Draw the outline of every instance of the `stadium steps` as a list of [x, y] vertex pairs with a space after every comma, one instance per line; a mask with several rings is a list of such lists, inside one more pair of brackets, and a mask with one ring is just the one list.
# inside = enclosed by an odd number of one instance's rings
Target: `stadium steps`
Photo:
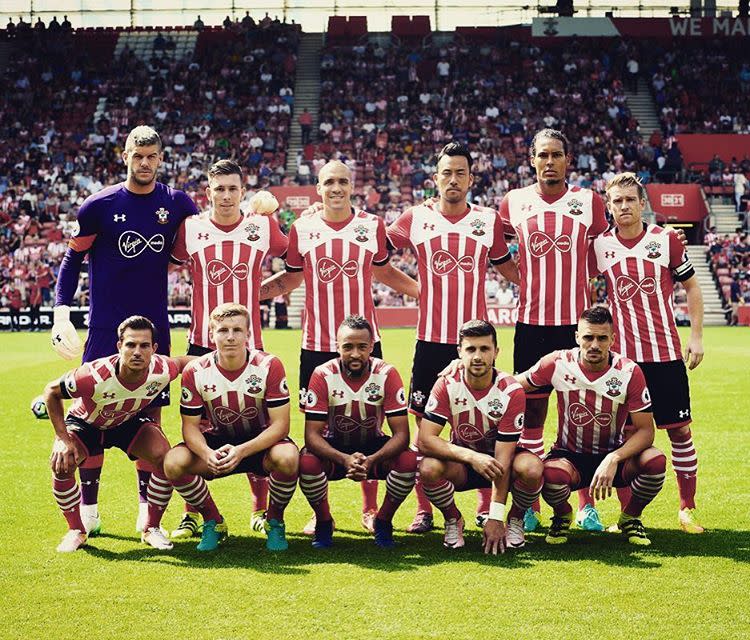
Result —
[[641, 137], [647, 140], [654, 130], [661, 130], [660, 122], [655, 104], [649, 87], [645, 78], [639, 76], [638, 85], [638, 93], [634, 92], [626, 88], [624, 92], [627, 98], [627, 102], [633, 116], [638, 120]]
[[742, 225], [734, 204], [723, 204], [717, 200], [715, 204], [710, 202], [711, 215], [714, 221], [712, 226], [716, 226], [716, 231], [719, 235], [728, 234], [733, 235]]
[[706, 261], [706, 245], [689, 245], [687, 249], [690, 260], [694, 267], [697, 280], [703, 293], [704, 305], [704, 325], [709, 326], [726, 325], [727, 320], [723, 304], [721, 292]]
[[291, 125], [289, 145], [286, 163], [286, 175], [295, 178], [297, 171], [297, 154], [302, 149], [301, 134], [301, 128], [297, 119], [305, 107], [312, 114], [312, 140], [316, 139], [319, 122], [320, 72], [320, 53], [324, 43], [324, 33], [303, 33], [299, 44], [294, 93], [294, 112]]

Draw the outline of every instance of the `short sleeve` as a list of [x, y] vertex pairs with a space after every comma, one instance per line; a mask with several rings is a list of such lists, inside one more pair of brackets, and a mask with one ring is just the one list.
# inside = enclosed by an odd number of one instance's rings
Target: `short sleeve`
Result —
[[557, 356], [557, 351], [544, 356], [529, 370], [527, 378], [530, 383], [536, 387], [541, 387], [551, 385], [555, 368], [555, 364]]
[[184, 219], [199, 213], [197, 206], [193, 200], [183, 191], [175, 191], [175, 202], [177, 206], [179, 216]]
[[518, 385], [514, 385], [514, 389], [510, 393], [509, 403], [498, 425], [497, 432], [497, 441], [513, 442], [519, 440], [524, 424], [524, 418], [526, 406], [526, 396], [523, 388]]
[[425, 418], [437, 424], [443, 426], [449, 421], [451, 414], [451, 407], [450, 400], [447, 388], [446, 378], [441, 376], [434, 385], [425, 407]]
[[266, 380], [265, 400], [270, 407], [282, 406], [288, 403], [290, 398], [284, 366], [280, 360], [274, 356], [270, 361], [268, 367], [269, 371]]
[[95, 381], [88, 364], [82, 366], [70, 371], [63, 376], [60, 381], [60, 388], [62, 396], [67, 399], [82, 398], [92, 398], [94, 393]]
[[503, 232], [506, 237], [512, 237], [516, 235], [516, 232], [511, 222], [510, 216], [509, 201], [507, 193], [503, 198], [500, 205], [498, 213], [503, 227]]
[[269, 219], [269, 234], [270, 236], [269, 249], [270, 256], [281, 257], [288, 253], [289, 239], [281, 230], [278, 221], [275, 219]]
[[411, 243], [410, 237], [411, 229], [412, 215], [411, 211], [406, 211], [395, 221], [387, 228], [387, 236], [388, 242], [393, 248], [402, 249], [410, 247]]
[[170, 382], [174, 380], [179, 376], [180, 372], [178, 363], [175, 359], [171, 358], [165, 358], [166, 363], [165, 363], [168, 368]]
[[606, 207], [603, 200], [599, 194], [592, 192], [592, 223], [589, 229], [589, 236], [594, 237], [606, 231], [609, 226], [606, 216]]
[[173, 261], [180, 263], [186, 262], [189, 258], [186, 245], [186, 221], [183, 221], [178, 229], [171, 252], [171, 257]]
[[388, 263], [389, 257], [388, 241], [384, 222], [382, 218], [378, 218], [377, 221], [376, 237], [377, 241], [377, 250], [373, 258], [373, 263], [379, 266], [381, 266]]
[[493, 243], [490, 249], [489, 257], [492, 264], [497, 265], [504, 263], [511, 258], [505, 238], [502, 219], [496, 214], [493, 227]]
[[93, 244], [97, 236], [101, 231], [101, 217], [99, 214], [98, 200], [87, 199], [80, 207], [77, 214], [77, 228], [73, 236], [69, 242], [69, 247], [75, 251], [80, 252], [84, 252], [89, 250]]
[[395, 367], [391, 367], [388, 371], [385, 382], [384, 397], [384, 410], [387, 415], [392, 415], [402, 413], [407, 414], [407, 406], [403, 382], [400, 375]]
[[687, 280], [695, 274], [695, 272], [686, 250], [675, 232], [669, 230], [668, 234], [669, 250], [669, 267], [673, 274], [675, 280], [681, 282]]
[[290, 230], [288, 242], [288, 248], [286, 258], [286, 267], [287, 271], [302, 271], [304, 266], [302, 257], [299, 251], [298, 235], [296, 226], [294, 223]]
[[635, 364], [627, 389], [626, 407], [629, 413], [651, 411], [651, 399], [644, 375], [640, 367]]
[[305, 400], [305, 413], [307, 419], [316, 420], [326, 420], [328, 415], [328, 386], [324, 375], [317, 370], [313, 372], [308, 385]]
[[203, 408], [203, 399], [198, 391], [195, 378], [196, 368], [190, 362], [183, 371], [181, 380], [182, 386], [180, 404], [180, 413], [184, 415], [201, 415]]

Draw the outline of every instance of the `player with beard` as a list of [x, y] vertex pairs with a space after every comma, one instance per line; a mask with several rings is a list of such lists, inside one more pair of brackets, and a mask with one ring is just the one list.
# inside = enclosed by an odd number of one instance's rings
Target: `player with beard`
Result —
[[[313, 548], [329, 548], [333, 542], [333, 523], [328, 498], [328, 481], [346, 478], [356, 481], [378, 479], [386, 481], [386, 495], [374, 521], [375, 543], [382, 548], [394, 547], [392, 518], [413, 487], [416, 473], [416, 455], [409, 447], [409, 424], [403, 384], [396, 369], [379, 358], [372, 357], [374, 333], [371, 324], [361, 316], [346, 317], [337, 330], [338, 358], [317, 367], [311, 376], [306, 396], [305, 445], [300, 457], [300, 487], [316, 514]], [[386, 419], [392, 434], [391, 438], [383, 433], [382, 425]]]
[[[299, 375], [300, 411], [306, 411], [305, 400], [309, 380], [316, 367], [337, 358], [336, 330], [347, 315], [356, 314], [365, 317], [373, 329], [373, 356], [383, 357], [372, 295], [372, 277], [401, 293], [415, 298], [419, 295], [417, 283], [390, 264], [384, 223], [382, 218], [353, 208], [351, 202], [353, 185], [351, 170], [339, 160], [333, 160], [324, 165], [319, 172], [317, 191], [322, 199], [322, 208], [296, 219], [290, 230], [285, 270], [264, 281], [260, 298], [270, 298], [290, 292], [305, 282], [305, 310]], [[374, 532], [374, 520], [377, 510], [377, 482], [362, 484], [363, 500], [362, 526], [370, 532]], [[315, 524], [312, 519], [305, 528], [305, 533], [313, 533]]]
[[[555, 443], [544, 459], [544, 484], [541, 495], [555, 512], [545, 542], [552, 544], [566, 544], [572, 519], [572, 506], [567, 502], [572, 490], [585, 489], [595, 501], [611, 496], [613, 487], [629, 487], [630, 496], [619, 517], [618, 526], [630, 544], [644, 546], [651, 545], [641, 521], [641, 514], [662, 488], [665, 479], [666, 457], [653, 444], [655, 430], [650, 396], [643, 373], [635, 362], [610, 350], [614, 342], [613, 319], [606, 307], [598, 306], [581, 313], [575, 336], [578, 345], [576, 349], [559, 350], [545, 356], [528, 371], [516, 376], [527, 392], [551, 384], [558, 395], [558, 428]], [[625, 438], [625, 422], [629, 418], [632, 426], [630, 434]]]
[[[418, 441], [421, 454], [420, 473], [425, 493], [445, 517], [444, 547], [454, 549], [464, 546], [463, 519], [455, 503], [454, 492], [477, 488], [491, 488], [491, 501], [487, 520], [483, 529], [483, 546], [485, 553], [504, 552], [506, 547], [519, 548], [525, 545], [522, 515], [538, 496], [542, 487], [543, 464], [537, 456], [517, 446], [523, 424], [525, 405], [525, 393], [514, 377], [493, 368], [499, 352], [495, 328], [484, 320], [471, 320], [460, 328], [458, 351], [461, 366], [454, 374], [440, 377], [432, 389], [420, 427]], [[506, 502], [512, 481], [513, 499], [506, 530]], [[446, 423], [450, 423], [450, 443], [439, 436]]]
[[[511, 282], [518, 283], [518, 271], [505, 243], [502, 222], [496, 211], [465, 202], [474, 180], [472, 173], [472, 159], [469, 149], [456, 141], [444, 146], [437, 156], [437, 171], [433, 177], [440, 197], [407, 209], [388, 229], [388, 240], [395, 249], [410, 249], [417, 258], [419, 285], [417, 337], [410, 384], [409, 411], [416, 416], [417, 426], [421, 422], [427, 400], [440, 373], [456, 356], [460, 327], [471, 319], [487, 319], [484, 287], [488, 264], [495, 266], [500, 274]], [[416, 488], [418, 504], [417, 513], [408, 530], [415, 533], [428, 531], [433, 528], [432, 506], [422, 491], [419, 481]], [[481, 490], [477, 524], [483, 522], [489, 507], [489, 491]]]
[[[126, 181], [105, 188], [85, 200], [77, 213], [78, 232], [70, 241], [59, 271], [51, 336], [53, 349], [64, 358], [73, 360], [80, 352], [81, 344], [70, 318], [70, 308], [77, 288], [83, 259], [87, 254], [90, 294], [88, 332], [82, 359], [84, 363], [108, 356], [116, 351], [118, 324], [131, 315], [145, 316], [153, 322], [159, 336], [159, 354], [168, 355], [170, 351], [170, 329], [167, 310], [168, 304], [167, 276], [170, 250], [177, 232], [184, 219], [197, 213], [197, 207], [186, 194], [155, 180], [163, 158], [161, 140], [155, 129], [139, 125], [128, 134], [122, 156], [127, 168]], [[82, 505], [81, 512], [86, 530], [92, 536], [100, 531], [101, 523], [97, 503], [103, 455], [91, 455], [80, 468]], [[151, 470], [147, 462], [140, 460], [136, 464], [138, 470], [140, 507], [136, 529], [142, 531], [147, 516], [147, 489]], [[165, 387], [145, 412], [158, 424], [162, 406], [169, 404], [169, 388]]]
[[[268, 210], [254, 213], [262, 208], [261, 197], [269, 198], [271, 202], [269, 209], [276, 209], [277, 203], [268, 192], [258, 192], [250, 202], [252, 213], [246, 216], [241, 211], [240, 204], [245, 193], [242, 169], [235, 161], [224, 159], [216, 162], [207, 170], [208, 182], [206, 193], [210, 206], [208, 215], [187, 218], [180, 228], [171, 253], [173, 262], [188, 264], [191, 275], [191, 325], [188, 335], [188, 354], [200, 356], [215, 350], [210, 331], [210, 312], [219, 305], [228, 302], [240, 303], [252, 312], [248, 336], [250, 348], [263, 350], [260, 316], [259, 293], [262, 277], [262, 266], [267, 256], [284, 256], [289, 242]], [[253, 512], [250, 526], [257, 531], [264, 531], [268, 497], [268, 484], [266, 478], [248, 474], [253, 496]], [[198, 535], [200, 517], [187, 505], [181, 522], [171, 535], [172, 539]]]
[[[686, 367], [691, 370], [701, 363], [704, 352], [702, 339], [703, 319], [703, 300], [700, 286], [686, 252], [675, 232], [652, 224], [644, 224], [642, 217], [646, 195], [645, 190], [633, 173], [623, 173], [611, 179], [606, 188], [607, 202], [614, 217], [615, 227], [597, 238], [591, 248], [596, 270], [605, 276], [613, 315], [618, 352], [638, 363], [644, 373], [652, 398], [654, 416], [657, 428], [666, 429], [671, 445], [672, 464], [676, 475], [680, 502], [678, 524], [686, 533], [701, 534], [704, 530], [697, 517], [695, 501], [698, 461], [690, 427], [691, 421], [690, 393]], [[681, 282], [686, 289], [690, 331], [684, 359], [674, 316], [672, 300], [675, 282]], [[621, 499], [628, 500], [621, 491]]]

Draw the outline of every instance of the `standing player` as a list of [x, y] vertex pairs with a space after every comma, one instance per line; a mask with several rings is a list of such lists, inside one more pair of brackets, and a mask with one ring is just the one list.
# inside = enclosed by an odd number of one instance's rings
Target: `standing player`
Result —
[[[392, 518], [413, 487], [416, 473], [416, 454], [409, 449], [409, 425], [403, 384], [396, 369], [382, 360], [372, 357], [374, 334], [372, 326], [364, 317], [353, 315], [342, 321], [337, 333], [338, 358], [317, 367], [310, 378], [306, 401], [305, 447], [300, 458], [300, 487], [316, 514], [313, 548], [329, 548], [332, 544], [333, 525], [328, 498], [328, 481], [346, 478], [354, 480], [386, 479], [386, 495], [374, 521], [375, 544], [383, 548], [394, 547]], [[393, 437], [383, 435], [382, 427], [386, 418]]]
[[[89, 257], [88, 269], [90, 290], [89, 329], [82, 360], [86, 362], [113, 354], [117, 340], [116, 328], [123, 319], [132, 315], [144, 315], [153, 321], [160, 336], [159, 353], [169, 355], [170, 338], [167, 308], [167, 275], [170, 249], [179, 226], [185, 218], [198, 212], [189, 196], [155, 181], [162, 158], [162, 142], [156, 131], [148, 126], [137, 126], [128, 135], [122, 157], [127, 167], [127, 181], [106, 188], [86, 199], [78, 211], [77, 220], [80, 229], [70, 242], [59, 271], [52, 331], [52, 346], [58, 354], [67, 359], [75, 358], [80, 350], [80, 341], [70, 320], [70, 309], [78, 284], [80, 270], [85, 256]], [[97, 534], [101, 526], [97, 503], [103, 455], [89, 457], [80, 470], [82, 489], [82, 516], [88, 532]], [[140, 511], [136, 528], [141, 531], [147, 514], [148, 465], [138, 461]], [[169, 403], [169, 387], [156, 396], [147, 412], [158, 424], [161, 407]]]
[[[572, 519], [572, 508], [568, 502], [571, 490], [586, 488], [596, 501], [611, 496], [613, 487], [629, 487], [632, 495], [620, 514], [618, 526], [631, 544], [646, 546], [650, 544], [641, 521], [642, 510], [657, 496], [664, 483], [666, 462], [664, 454], [653, 446], [654, 426], [649, 393], [643, 373], [634, 361], [610, 351], [614, 338], [612, 315], [602, 306], [583, 311], [577, 326], [576, 338], [579, 348], [556, 351], [545, 356], [528, 371], [516, 377], [527, 391], [550, 385], [556, 390], [558, 399], [558, 429], [555, 444], [544, 460], [544, 484], [542, 495], [555, 512], [545, 541], [551, 544], [565, 544]], [[624, 442], [624, 426], [629, 415], [632, 425], [632, 431]]]
[[[316, 367], [338, 357], [336, 342], [336, 329], [349, 314], [364, 316], [373, 328], [374, 345], [373, 356], [380, 358], [382, 353], [372, 296], [372, 276], [399, 292], [414, 297], [418, 296], [418, 283], [390, 265], [384, 221], [380, 217], [353, 209], [351, 203], [353, 185], [351, 170], [338, 160], [329, 162], [320, 169], [317, 190], [323, 201], [322, 211], [309, 215], [304, 215], [294, 222], [290, 230], [286, 269], [265, 281], [260, 297], [268, 298], [292, 291], [304, 281], [306, 294], [299, 380], [301, 410], [305, 411], [305, 398], [309, 380]], [[363, 484], [364, 503], [362, 525], [372, 533], [377, 503], [377, 483]]]
[[[536, 184], [510, 191], [501, 202], [500, 212], [507, 234], [517, 236], [520, 278], [519, 306], [514, 338], [514, 374], [526, 371], [542, 357], [555, 350], [575, 347], [576, 320], [588, 305], [588, 281], [587, 256], [591, 239], [606, 230], [605, 206], [600, 196], [590, 190], [567, 185], [566, 176], [570, 161], [568, 140], [559, 130], [543, 129], [536, 133], [530, 145], [530, 159], [537, 176]], [[527, 396], [525, 427], [521, 440], [522, 446], [539, 455], [543, 453], [543, 431], [551, 386], [531, 390]], [[603, 526], [589, 496], [581, 491], [577, 521], [583, 529], [602, 530]], [[538, 525], [538, 515], [529, 512], [526, 524], [528, 530], [532, 530]]]
[[[248, 336], [250, 348], [262, 350], [259, 292], [262, 276], [262, 266], [267, 256], [282, 256], [287, 252], [288, 241], [274, 218], [264, 215], [243, 215], [240, 205], [245, 193], [242, 169], [235, 161], [225, 159], [217, 162], [208, 169], [208, 184], [206, 195], [211, 207], [208, 215], [186, 218], [179, 230], [171, 254], [173, 261], [188, 264], [192, 276], [191, 325], [188, 336], [188, 354], [200, 356], [215, 350], [209, 328], [211, 311], [219, 305], [228, 302], [236, 302], [252, 311]], [[263, 530], [268, 494], [267, 480], [248, 474], [253, 489], [254, 507], [251, 521], [254, 530]], [[198, 516], [188, 507], [181, 522], [172, 534], [174, 538], [189, 537], [197, 534], [199, 525]]]
[[[503, 236], [502, 222], [494, 210], [466, 203], [466, 196], [474, 181], [471, 171], [472, 159], [468, 148], [454, 141], [444, 146], [437, 156], [437, 173], [433, 175], [440, 197], [408, 209], [388, 229], [388, 241], [396, 249], [410, 248], [417, 258], [419, 283], [417, 340], [411, 377], [409, 408], [419, 424], [424, 413], [426, 402], [440, 372], [455, 358], [460, 327], [470, 319], [487, 319], [484, 286], [488, 261], [509, 281], [518, 283], [518, 271], [512, 260]], [[417, 483], [418, 511], [408, 531], [425, 532], [432, 528], [432, 509]], [[485, 512], [488, 508], [480, 504], [479, 513]], [[482, 501], [487, 503], [489, 496], [486, 491]]]
[[185, 474], [195, 474], [201, 478], [212, 479], [236, 473], [250, 473], [270, 479], [270, 501], [266, 526], [268, 550], [281, 552], [289, 547], [285, 536], [284, 511], [292, 497], [297, 484], [299, 456], [298, 449], [289, 438], [289, 394], [283, 364], [275, 356], [256, 349], [247, 350], [252, 317], [246, 307], [226, 302], [216, 307], [210, 314], [210, 332], [217, 349], [192, 362], [183, 372], [181, 404], [183, 441], [168, 453], [165, 462], [165, 472], [190, 505], [203, 515], [204, 521], [198, 551], [213, 551], [228, 534], [227, 526], [206, 489], [201, 494], [181, 484]]
[[644, 373], [652, 398], [655, 421], [658, 428], [666, 429], [672, 448], [672, 463], [676, 474], [680, 498], [679, 525], [686, 533], [700, 533], [704, 531], [697, 518], [695, 508], [697, 457], [690, 428], [691, 416], [689, 385], [673, 311], [672, 297], [675, 282], [681, 282], [686, 290], [691, 329], [685, 357], [689, 370], [697, 367], [703, 359], [703, 298], [693, 268], [680, 241], [675, 233], [653, 224], [645, 225], [642, 219], [645, 202], [645, 190], [633, 173], [623, 173], [612, 179], [606, 187], [608, 205], [614, 217], [615, 227], [597, 238], [592, 246], [597, 270], [605, 276], [613, 313], [619, 353], [638, 363]]
[[[58, 552], [74, 552], [87, 542], [87, 534], [80, 509], [81, 490], [75, 479], [74, 471], [89, 457], [102, 455], [105, 448], [120, 447], [129, 457], [148, 460], [154, 468], [149, 480], [147, 517], [141, 540], [158, 549], [171, 549], [173, 544], [162, 534], [159, 524], [173, 488], [164, 475], [162, 465], [169, 443], [160, 428], [144, 411], [179, 373], [191, 357], [169, 358], [155, 353], [158, 348], [154, 325], [144, 316], [131, 316], [117, 327], [117, 355], [93, 360], [71, 371], [61, 378], [49, 383], [45, 390], [45, 402], [56, 436], [50, 460], [53, 473], [53, 494], [70, 528], [57, 548]], [[68, 414], [64, 416], [63, 399], [76, 399]], [[188, 478], [191, 483], [203, 480]]]
[[[525, 407], [525, 394], [519, 383], [511, 376], [495, 369], [494, 364], [499, 352], [496, 331], [490, 323], [482, 320], [471, 320], [460, 328], [458, 352], [462, 367], [453, 375], [440, 377], [433, 387], [419, 430], [419, 448], [423, 457], [420, 466], [423, 489], [430, 500], [445, 516], [444, 547], [454, 549], [464, 546], [463, 529], [465, 523], [454, 501], [454, 492], [477, 488], [492, 488], [488, 518], [484, 526], [483, 545], [485, 553], [504, 552], [505, 546], [519, 548], [524, 546], [523, 516], [527, 508], [537, 499], [542, 488], [543, 465], [537, 456], [516, 446], [522, 431]], [[509, 513], [507, 529], [505, 524], [506, 502], [511, 483], [513, 477], [513, 506]], [[450, 442], [441, 439], [440, 434], [447, 421], [450, 425]]]

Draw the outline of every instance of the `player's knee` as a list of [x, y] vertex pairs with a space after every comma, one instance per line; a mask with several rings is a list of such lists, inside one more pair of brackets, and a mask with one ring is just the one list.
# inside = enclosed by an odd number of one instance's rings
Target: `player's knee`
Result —
[[417, 456], [416, 452], [410, 449], [407, 449], [400, 454], [396, 459], [393, 467], [394, 471], [402, 473], [411, 473], [416, 472], [418, 463], [417, 462]]
[[670, 441], [674, 441], [681, 442], [685, 441], [692, 437], [690, 426], [686, 425], [681, 427], [673, 429], [668, 429], [667, 431]]
[[545, 484], [558, 485], [565, 485], [572, 486], [573, 480], [569, 469], [555, 460], [544, 464], [543, 476]]
[[419, 464], [419, 472], [423, 483], [432, 483], [440, 481], [443, 477], [445, 472], [445, 464], [441, 461], [434, 458], [424, 457]]
[[188, 460], [189, 456], [186, 447], [182, 446], [178, 446], [169, 450], [165, 455], [163, 461], [163, 467], [165, 476], [171, 481], [176, 480], [183, 476], [187, 468]]
[[640, 472], [649, 475], [658, 475], [666, 472], [666, 458], [665, 454], [655, 447], [651, 447], [640, 453], [639, 462]]
[[514, 475], [526, 483], [536, 484], [541, 480], [544, 474], [544, 464], [536, 455], [529, 453], [519, 453], [514, 457], [513, 464], [513, 471]]
[[299, 456], [298, 468], [301, 475], [317, 475], [323, 472], [323, 466], [321, 460], [314, 455], [308, 452], [305, 452]]
[[292, 475], [297, 475], [300, 463], [300, 457], [296, 446], [290, 443], [285, 443], [273, 446], [269, 453], [270, 460], [274, 469], [281, 473]]

